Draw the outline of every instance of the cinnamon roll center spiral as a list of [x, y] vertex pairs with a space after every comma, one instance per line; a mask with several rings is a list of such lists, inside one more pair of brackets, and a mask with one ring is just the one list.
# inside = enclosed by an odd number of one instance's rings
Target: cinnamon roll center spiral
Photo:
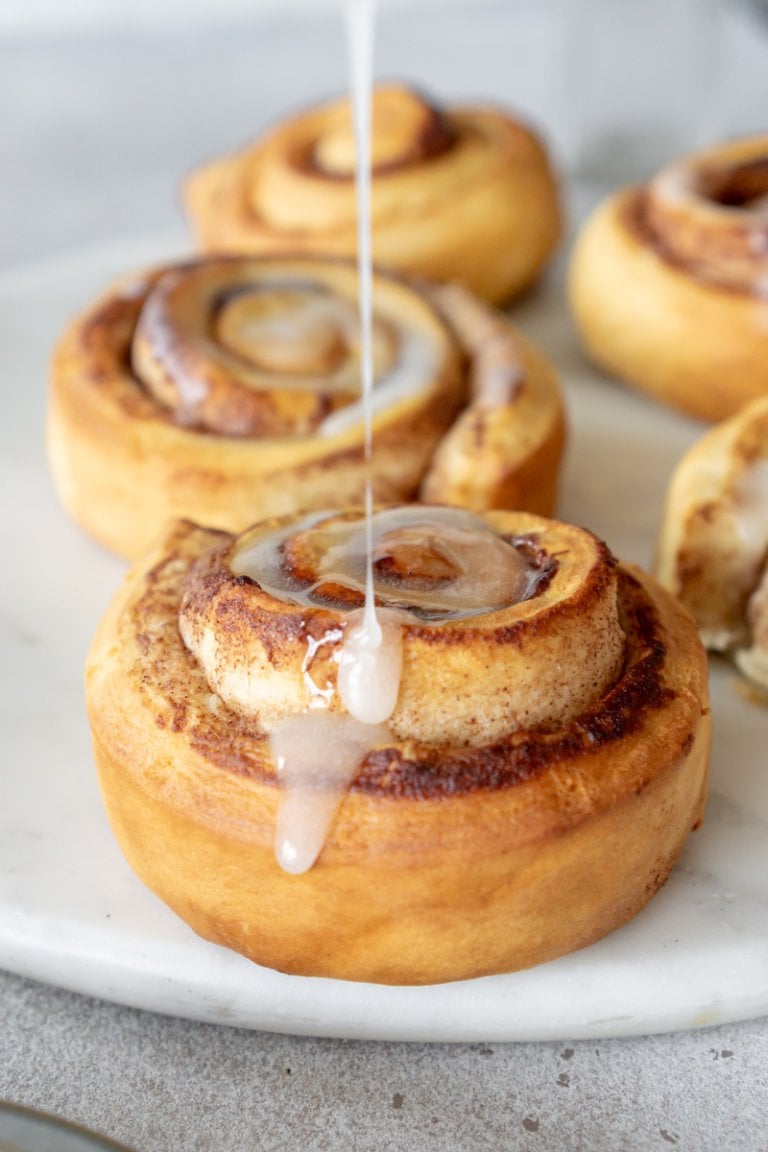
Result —
[[[213, 334], [217, 343], [247, 364], [263, 372], [308, 378], [320, 386], [320, 381], [328, 379], [328, 386], [352, 391], [342, 369], [345, 362], [356, 357], [360, 341], [358, 311], [353, 301], [331, 296], [318, 285], [309, 283], [305, 285], [275, 286], [266, 290], [258, 285], [248, 285], [226, 295], [215, 310]], [[393, 334], [380, 318], [374, 322], [374, 369], [379, 375], [391, 368], [395, 354]], [[291, 387], [290, 379], [283, 386]]]
[[[623, 660], [624, 636], [619, 613], [615, 563], [605, 547], [586, 531], [523, 513], [488, 513], [481, 516], [446, 506], [411, 505], [377, 510], [373, 527], [375, 598], [386, 632], [394, 630], [402, 649], [402, 673], [388, 724], [396, 738], [476, 746], [537, 724], [557, 727], [592, 703], [618, 675]], [[320, 708], [343, 714], [348, 711], [340, 678], [349, 642], [360, 621], [365, 585], [365, 519], [360, 511], [310, 514], [259, 525], [202, 558], [190, 574], [180, 615], [182, 637], [201, 663], [211, 688], [236, 710], [254, 716], [269, 733], [286, 718]]]
[[[482, 519], [465, 510], [436, 507], [405, 506], [376, 512], [373, 516], [372, 541], [375, 599], [380, 607], [395, 608], [425, 621], [456, 620], [510, 606], [530, 597], [552, 566], [543, 567], [508, 540], [494, 532]], [[318, 513], [280, 533], [258, 528], [243, 536], [232, 560], [232, 572], [250, 577], [276, 598], [308, 605], [330, 605], [347, 608], [364, 603], [367, 536], [365, 522], [356, 515], [330, 517]]]
[[[221, 257], [175, 266], [155, 278], [142, 307], [132, 342], [132, 367], [139, 382], [178, 423], [229, 436], [303, 436], [315, 431], [332, 433], [360, 418], [360, 340], [357, 297], [357, 272], [352, 262]], [[402, 282], [378, 273], [374, 278], [373, 363], [375, 390], [374, 409], [455, 374], [460, 356], [456, 342], [427, 299]]]
[[725, 149], [723, 155], [713, 152], [676, 163], [663, 170], [649, 183], [645, 197], [645, 215], [653, 234], [663, 253], [698, 277], [729, 289], [751, 291], [764, 295], [768, 293], [768, 139], [745, 146], [736, 145], [732, 150]]
[[[404, 167], [437, 156], [451, 147], [455, 138], [455, 131], [441, 110], [410, 89], [398, 86], [376, 88], [372, 101], [371, 166], [374, 175]], [[352, 179], [355, 171], [355, 146], [349, 104], [345, 101], [328, 108], [325, 122], [311, 146], [311, 162], [324, 175], [334, 178]]]
[[768, 211], [768, 155], [758, 157], [722, 171], [715, 169], [703, 172], [701, 182], [703, 196], [715, 203], [727, 207], [733, 207], [761, 213]]

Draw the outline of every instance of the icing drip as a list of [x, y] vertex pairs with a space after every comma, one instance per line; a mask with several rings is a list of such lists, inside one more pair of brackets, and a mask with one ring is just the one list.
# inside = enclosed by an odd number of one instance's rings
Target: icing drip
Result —
[[328, 830], [349, 785], [354, 778], [361, 760], [374, 745], [387, 742], [391, 737], [386, 725], [373, 727], [346, 716], [319, 710], [288, 717], [277, 726], [270, 737], [282, 791], [275, 836], [275, 852], [279, 865], [288, 873], [299, 874], [312, 867], [324, 845]]
[[402, 645], [401, 614], [384, 609], [370, 614], [367, 605], [363, 610], [350, 614], [339, 661], [338, 687], [341, 698], [348, 713], [362, 724], [377, 725], [389, 719], [397, 703], [402, 667]]

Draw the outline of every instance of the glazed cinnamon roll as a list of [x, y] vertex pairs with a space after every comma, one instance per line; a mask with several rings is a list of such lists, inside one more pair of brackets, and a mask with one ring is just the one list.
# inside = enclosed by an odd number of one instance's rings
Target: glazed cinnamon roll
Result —
[[768, 426], [768, 397], [753, 401], [734, 416], [710, 429], [680, 460], [668, 488], [664, 518], [658, 546], [657, 571], [660, 580], [682, 601], [698, 624], [704, 644], [713, 651], [730, 653], [746, 676], [768, 694]]
[[[186, 516], [215, 527], [238, 531], [261, 517], [361, 501], [369, 469], [376, 500], [411, 499], [424, 481], [430, 501], [452, 500], [479, 507], [513, 504], [550, 514], [554, 501], [565, 426], [559, 388], [549, 364], [500, 315], [461, 289], [412, 284], [381, 272], [374, 275], [373, 459], [367, 465], [360, 384], [357, 269], [348, 261], [307, 257], [210, 257], [161, 269], [116, 286], [68, 328], [54, 355], [48, 424], [49, 459], [63, 505], [91, 535], [121, 556], [136, 557], [169, 519]], [[460, 412], [472, 424], [471, 436], [451, 432], [452, 475], [431, 462], [435, 448]], [[473, 481], [456, 490], [462, 469]]]
[[725, 419], [750, 400], [768, 392], [768, 136], [735, 141], [692, 156], [662, 171], [645, 186], [626, 189], [608, 199], [586, 224], [574, 251], [570, 279], [570, 301], [588, 353], [607, 371], [671, 405], [706, 420]]
[[[557, 187], [545, 150], [535, 134], [507, 113], [492, 107], [459, 106], [442, 109], [408, 87], [390, 86], [376, 89], [372, 109], [372, 226], [374, 259], [385, 266], [439, 281], [459, 280], [480, 296], [497, 303], [521, 292], [537, 277], [557, 243], [561, 229]], [[204, 250], [260, 253], [289, 250], [348, 255], [356, 251], [356, 200], [354, 176], [354, 145], [348, 101], [339, 101], [309, 109], [276, 125], [243, 150], [203, 166], [189, 178], [185, 191], [186, 210]]]
[[103, 620], [90, 652], [86, 677], [89, 714], [102, 789], [117, 839], [136, 873], [198, 933], [279, 971], [409, 985], [454, 980], [531, 966], [590, 943], [634, 916], [664, 881], [704, 810], [710, 737], [705, 655], [689, 615], [647, 575], [616, 562], [606, 547], [587, 531], [529, 514], [408, 505], [375, 510], [370, 535], [379, 636], [378, 663], [369, 669], [355, 657], [365, 622], [367, 529], [360, 511], [314, 513], [264, 522], [237, 537], [181, 522], [132, 571]]

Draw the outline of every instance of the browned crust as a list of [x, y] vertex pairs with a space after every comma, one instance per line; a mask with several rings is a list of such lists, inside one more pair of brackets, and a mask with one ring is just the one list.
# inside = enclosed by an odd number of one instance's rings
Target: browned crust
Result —
[[[682, 691], [668, 682], [668, 634], [645, 577], [619, 566], [620, 598], [627, 639], [623, 672], [606, 694], [565, 729], [519, 731], [489, 746], [471, 748], [404, 741], [373, 750], [363, 762], [352, 791], [423, 799], [508, 788], [532, 779], [566, 759], [571, 763], [622, 742], [642, 731], [650, 715], [678, 700]], [[276, 781], [266, 736], [256, 718], [240, 717], [220, 703], [214, 716], [198, 704], [210, 692], [196, 660], [185, 648], [176, 624], [184, 589], [183, 573], [202, 550], [196, 594], [208, 598], [214, 586], [235, 593], [219, 600], [218, 626], [236, 633], [253, 624], [252, 613], [262, 614], [264, 595], [251, 580], [228, 575], [220, 565], [220, 552], [231, 549], [230, 537], [181, 523], [167, 542], [164, 556], [143, 574], [134, 575], [128, 613], [117, 623], [125, 650], [125, 673], [135, 681], [139, 694], [151, 683], [153, 723], [183, 735], [211, 766], [243, 774], [271, 787]], [[268, 614], [276, 662], [289, 640], [326, 632], [336, 622], [336, 613], [285, 604], [285, 610]], [[472, 644], [482, 635], [493, 643], [513, 643], [520, 625], [505, 625], [481, 632], [451, 623], [438, 627], [403, 626], [431, 643]], [[571, 604], [554, 606], [561, 628], [580, 615], [584, 598], [590, 599], [612, 565], [599, 564]], [[690, 645], [695, 690], [705, 696], [702, 649], [686, 616], [676, 621]], [[243, 741], [253, 741], [252, 753], [246, 754]]]
[[[527, 731], [484, 750], [426, 748], [408, 741], [371, 751], [344, 802], [317, 864], [305, 876], [289, 877], [277, 867], [271, 847], [278, 795], [263, 737], [254, 725], [218, 706], [214, 717], [199, 672], [182, 653], [172, 617], [179, 600], [170, 560], [158, 556], [130, 580], [104, 620], [88, 660], [87, 696], [101, 786], [117, 838], [138, 875], [201, 935], [283, 971], [389, 983], [433, 983], [533, 965], [591, 942], [633, 917], [663, 882], [704, 811], [710, 733], [705, 661], [691, 621], [648, 577], [621, 569], [622, 596], [632, 637], [625, 669], [604, 700], [563, 731]], [[163, 555], [189, 546], [190, 528], [182, 524], [164, 545]], [[131, 640], [139, 604], [152, 629]], [[167, 658], [174, 651], [183, 659], [184, 675], [175, 675]], [[210, 533], [196, 539], [195, 550], [218, 539]]]
[[[623, 674], [604, 699], [581, 715], [566, 731], [517, 732], [505, 739], [483, 747], [438, 746], [410, 741], [374, 750], [366, 757], [352, 786], [352, 791], [425, 799], [507, 788], [532, 778], [564, 759], [572, 761], [640, 731], [649, 715], [674, 695], [663, 679], [666, 648], [658, 615], [635, 576], [621, 571], [621, 596], [629, 639]], [[167, 634], [152, 626], [153, 640], [146, 629], [136, 633], [143, 674], [157, 684], [166, 681], [168, 696], [158, 715], [172, 714], [173, 730], [187, 733], [191, 744], [215, 767], [242, 772], [268, 785], [275, 785], [274, 767], [257, 721], [229, 713], [226, 726], [198, 712], [182, 712], [174, 696], [178, 670], [188, 695], [206, 691], [202, 674], [174, 628]], [[219, 560], [231, 546], [227, 540], [203, 555], [192, 595], [207, 601], [216, 597], [218, 627], [234, 634], [256, 627], [271, 639], [276, 664], [289, 642], [326, 634], [336, 623], [335, 613], [288, 604], [283, 612], [263, 608], [268, 599], [252, 581], [226, 573]], [[172, 553], [147, 573], [145, 590], [132, 611], [137, 626], [160, 615], [177, 618], [182, 594], [175, 571], [180, 554]], [[404, 624], [404, 630], [430, 645], [513, 644], [525, 625], [519, 622], [481, 631], [463, 626], [422, 627], [417, 624]], [[565, 627], [604, 586], [607, 565], [599, 564], [571, 602], [555, 605], [556, 627]], [[243, 754], [243, 738], [255, 741], [255, 752], [249, 757]], [[177, 670], [168, 681], [168, 668]]]

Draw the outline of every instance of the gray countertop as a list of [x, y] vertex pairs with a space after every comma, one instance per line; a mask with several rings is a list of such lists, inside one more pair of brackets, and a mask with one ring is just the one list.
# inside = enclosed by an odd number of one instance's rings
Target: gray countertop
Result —
[[[259, 1033], [168, 1018], [85, 998], [8, 974], [0, 975], [0, 1098], [58, 1113], [145, 1152], [166, 1150], [303, 1149], [587, 1149], [768, 1149], [768, 1027], [764, 1019], [675, 1035], [616, 1040], [545, 1043], [431, 1045], [312, 1039]], [[0, 164], [0, 274], [11, 275], [14, 266], [120, 236], [185, 235], [177, 195], [182, 174], [198, 161], [240, 143], [277, 112], [343, 87], [344, 53], [339, 21], [330, 9], [249, 12], [233, 3], [226, 22], [134, 21], [75, 21], [71, 27], [29, 21], [0, 27]], [[381, 21], [379, 74], [415, 76], [439, 92], [495, 95], [549, 120], [555, 146], [567, 153], [569, 105], [562, 75], [541, 79], [552, 63], [514, 67], [514, 49], [487, 32], [490, 25], [513, 35], [509, 5], [425, 4], [405, 19], [401, 12]], [[743, 86], [729, 93], [724, 130], [753, 130], [757, 106], [768, 108], [766, 41], [739, 16], [725, 72], [742, 75]]]
[[239, 1150], [383, 1150], [481, 1152], [508, 1148], [576, 1152], [665, 1149], [765, 1150], [768, 1146], [765, 1099], [768, 1034], [764, 1021], [667, 1037], [574, 1043], [429, 1045], [310, 1039], [255, 1033], [146, 1014], [57, 991], [14, 977], [0, 977], [3, 1028], [0, 1032], [0, 1095], [83, 1122], [144, 1152], [176, 1149], [227, 1152]]

